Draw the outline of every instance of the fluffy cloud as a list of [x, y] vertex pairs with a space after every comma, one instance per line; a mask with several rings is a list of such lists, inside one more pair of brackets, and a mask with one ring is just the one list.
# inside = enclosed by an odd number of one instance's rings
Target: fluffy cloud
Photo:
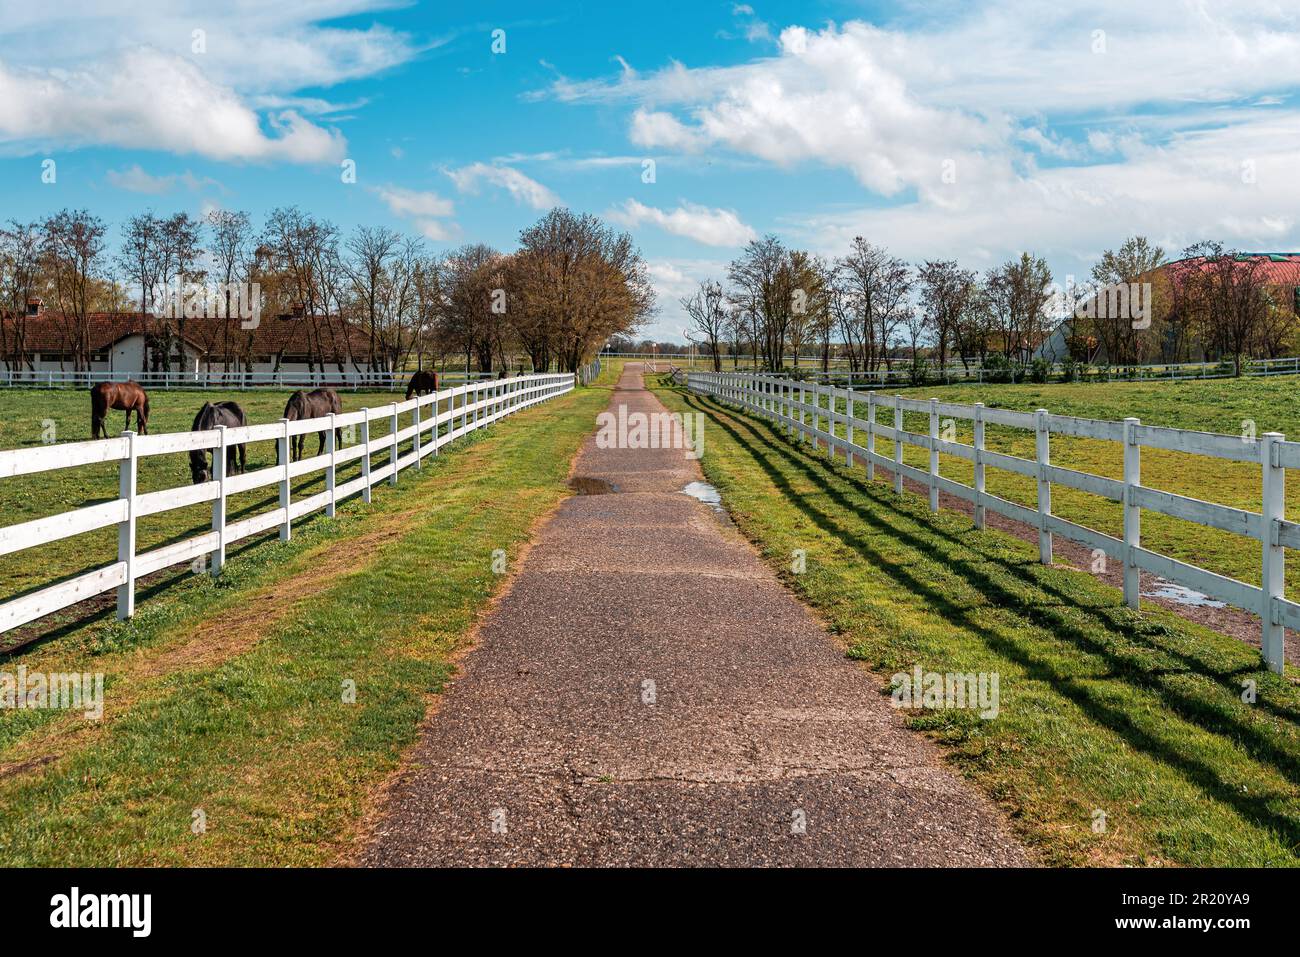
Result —
[[153, 149], [229, 161], [339, 162], [345, 151], [344, 137], [305, 118], [345, 109], [318, 97], [295, 97], [295, 91], [368, 76], [412, 58], [418, 51], [407, 36], [375, 24], [362, 30], [319, 24], [392, 5], [391, 0], [288, 0], [271, 4], [251, 4], [237, 0], [204, 4], [201, 13], [160, 0], [134, 0], [130, 3], [77, 0], [42, 5], [0, 0], [0, 142], [12, 152], [95, 145]]
[[435, 241], [450, 241], [460, 233], [455, 223], [442, 221], [454, 214], [454, 203], [430, 191], [419, 191], [390, 185], [371, 188], [392, 214], [401, 218], [412, 220], [423, 235]]
[[221, 188], [218, 182], [208, 177], [199, 177], [187, 170], [182, 173], [155, 176], [147, 172], [138, 164], [134, 164], [124, 170], [109, 170], [105, 176], [110, 185], [132, 192], [157, 195], [170, 192], [179, 187], [192, 191], [196, 191], [210, 187]]
[[743, 222], [734, 211], [686, 203], [672, 210], [663, 210], [645, 205], [634, 199], [629, 199], [621, 207], [617, 207], [606, 214], [612, 221], [631, 227], [649, 223], [675, 235], [686, 237], [708, 245], [731, 247], [741, 246], [757, 237], [755, 231]]
[[0, 62], [0, 143], [80, 146], [100, 144], [131, 148], [143, 147], [222, 160], [283, 160], [293, 162], [336, 162], [343, 157], [344, 141], [338, 132], [321, 128], [291, 109], [270, 115], [266, 132], [257, 113], [246, 106], [231, 90], [209, 82], [197, 68], [185, 60], [147, 48], [135, 48], [84, 70], [58, 72], [11, 68]]
[[535, 209], [545, 210], [561, 204], [559, 198], [545, 186], [511, 167], [476, 163], [456, 169], [448, 169], [444, 171], [453, 181], [460, 193], [477, 194], [480, 184], [485, 182], [508, 191], [515, 201]]
[[1044, 0], [1024, 0], [918, 12], [887, 28], [862, 21], [782, 29], [775, 54], [723, 67], [671, 65], [599, 80], [558, 79], [543, 95], [566, 102], [628, 106], [628, 139], [640, 147], [717, 160], [735, 157], [806, 175], [822, 167], [848, 171], [864, 189], [828, 195], [819, 209], [782, 211], [785, 234], [819, 252], [839, 255], [854, 235], [866, 235], [912, 258], [946, 255], [987, 267], [1026, 247], [1045, 254], [1060, 272], [1078, 271], [1128, 233], [1144, 233], [1172, 250], [1206, 236], [1257, 249], [1300, 245], [1300, 179], [1289, 173], [1300, 150], [1300, 114], [1289, 104], [1300, 79], [1300, 13], [1270, 0], [1196, 0], [1175, 8], [1102, 0], [1078, 8]]

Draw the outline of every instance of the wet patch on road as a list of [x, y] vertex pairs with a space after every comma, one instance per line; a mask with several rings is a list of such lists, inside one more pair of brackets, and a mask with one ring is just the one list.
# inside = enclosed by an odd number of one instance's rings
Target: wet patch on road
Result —
[[580, 495], [591, 495], [610, 494], [618, 491], [617, 486], [603, 479], [586, 476], [575, 476], [569, 480], [568, 486]]

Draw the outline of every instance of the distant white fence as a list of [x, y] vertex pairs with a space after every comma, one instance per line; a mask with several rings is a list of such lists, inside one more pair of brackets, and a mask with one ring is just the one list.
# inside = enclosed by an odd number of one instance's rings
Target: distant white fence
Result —
[[[119, 496], [114, 500], [0, 528], [0, 556], [114, 525], [119, 529], [117, 561], [0, 604], [0, 634], [116, 587], [118, 618], [133, 615], [136, 579], [167, 567], [209, 555], [212, 576], [220, 573], [230, 544], [276, 528], [282, 541], [290, 540], [293, 521], [320, 509], [332, 517], [339, 502], [358, 493], [369, 503], [373, 486], [385, 480], [396, 485], [398, 473], [458, 438], [523, 409], [573, 390], [575, 380], [572, 374], [542, 374], [472, 383], [385, 406], [309, 419], [201, 431], [140, 435], [129, 431], [116, 438], [0, 451], [0, 480], [97, 463], [119, 463]], [[197, 450], [213, 450], [212, 480], [203, 483], [145, 493], [136, 491], [139, 458]], [[138, 518], [211, 501], [211, 531], [140, 554], [136, 550], [136, 526]], [[277, 465], [238, 475], [227, 475], [225, 452], [229, 446], [268, 440], [277, 442]], [[279, 486], [279, 507], [233, 522], [226, 521], [229, 496], [272, 485]], [[290, 442], [295, 436], [325, 432], [326, 452], [291, 463]], [[324, 470], [325, 491], [293, 501], [291, 482], [299, 476]], [[335, 481], [338, 468], [360, 459], [361, 476], [340, 484]], [[337, 448], [335, 429], [358, 428], [358, 444]], [[371, 422], [389, 421], [390, 434], [371, 439]], [[372, 470], [371, 455], [387, 452], [388, 463]], [[412, 450], [399, 456], [400, 446], [409, 442]], [[402, 416], [409, 416], [410, 424], [402, 427]]]
[[[404, 391], [413, 372], [396, 373], [361, 371], [234, 372], [214, 371], [169, 372], [85, 370], [35, 370], [0, 368], [0, 388], [88, 388], [98, 383], [134, 381], [148, 388], [187, 390], [211, 389], [234, 390], [263, 389], [291, 389], [329, 387], [342, 390]], [[495, 379], [500, 373], [451, 370], [438, 372], [439, 381], [458, 382]]]
[[[930, 510], [937, 511], [941, 490], [973, 503], [976, 528], [984, 527], [986, 508], [1038, 529], [1040, 562], [1051, 563], [1053, 534], [1101, 551], [1122, 563], [1125, 602], [1134, 609], [1140, 605], [1139, 572], [1144, 570], [1261, 616], [1263, 657], [1271, 671], [1283, 671], [1285, 628], [1300, 629], [1300, 605], [1284, 597], [1284, 549], [1300, 547], [1300, 525], [1284, 518], [1285, 470], [1300, 468], [1300, 443], [1286, 441], [1278, 432], [1252, 438], [1142, 425], [1137, 417], [1118, 422], [1052, 414], [1043, 409], [1027, 413], [931, 400], [925, 401], [831, 387], [764, 375], [691, 372], [687, 387], [785, 425], [796, 441], [824, 442], [832, 455], [839, 449], [851, 467], [855, 459], [865, 462], [869, 480], [878, 465], [891, 471], [896, 492], [902, 493], [904, 476], [928, 487]], [[1262, 514], [1142, 486], [1139, 455], [1143, 446], [1261, 465]], [[1141, 514], [1144, 509], [1251, 538], [1262, 551], [1262, 587], [1245, 583], [1141, 547]], [[1123, 481], [1051, 465], [1051, 434], [1118, 442], [1123, 446]], [[1051, 494], [1053, 483], [1123, 503], [1123, 538], [1117, 538], [1052, 515]], [[990, 466], [1037, 480], [1037, 509], [1014, 503], [985, 491], [985, 470]], [[986, 423], [1035, 432], [1037, 458], [1030, 460], [984, 448]], [[973, 462], [973, 488], [939, 475], [940, 453]], [[940, 418], [964, 419], [973, 422], [973, 445], [940, 439]], [[930, 451], [928, 471], [902, 463], [905, 444]], [[904, 428], [904, 412], [929, 414], [929, 435], [909, 432]], [[876, 438], [893, 444], [891, 458], [875, 452]], [[876, 412], [881, 408], [893, 411], [892, 426], [876, 422]]]

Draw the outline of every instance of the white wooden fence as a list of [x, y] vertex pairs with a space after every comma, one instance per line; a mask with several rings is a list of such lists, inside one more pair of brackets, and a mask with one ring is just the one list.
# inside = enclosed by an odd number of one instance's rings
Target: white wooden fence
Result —
[[[326, 370], [285, 372], [174, 371], [170, 372], [89, 370], [37, 370], [0, 368], [0, 388], [88, 388], [101, 382], [119, 382], [134, 381], [150, 389], [175, 390], [221, 389], [225, 390], [290, 389], [327, 387], [355, 391], [404, 391], [413, 373]], [[495, 379], [500, 373], [451, 370], [438, 372], [439, 382], [450, 384], [468, 381]]]
[[[791, 437], [842, 452], [850, 466], [859, 459], [872, 479], [877, 465], [891, 471], [895, 490], [902, 493], [904, 476], [928, 487], [930, 510], [937, 511], [941, 491], [972, 502], [976, 528], [983, 528], [988, 509], [1038, 529], [1040, 562], [1051, 563], [1053, 535], [1059, 535], [1123, 562], [1123, 591], [1128, 606], [1139, 607], [1139, 572], [1143, 570], [1261, 616], [1263, 657], [1271, 671], [1283, 672], [1285, 628], [1300, 629], [1300, 605], [1284, 596], [1284, 549], [1300, 547], [1300, 525], [1284, 518], [1285, 470], [1300, 468], [1300, 445], [1272, 432], [1255, 438], [1142, 425], [1137, 417], [1118, 422], [1052, 414], [1043, 409], [1028, 413], [931, 400], [916, 400], [749, 373], [689, 373], [688, 387], [785, 425]], [[1142, 486], [1140, 450], [1144, 447], [1178, 451], [1232, 461], [1256, 463], [1261, 467], [1262, 512], [1252, 512]], [[1160, 554], [1141, 546], [1141, 516], [1144, 509], [1254, 539], [1262, 554], [1262, 584], [1258, 587]], [[1123, 446], [1123, 480], [1118, 480], [1051, 465], [1051, 434], [1118, 442]], [[1054, 484], [1097, 495], [1123, 504], [1123, 537], [1119, 539], [1052, 514], [1051, 493]], [[1023, 506], [985, 491], [985, 472], [989, 466], [1036, 479], [1037, 508]], [[1034, 461], [984, 448], [986, 424], [1025, 429], [1036, 434]], [[973, 463], [973, 488], [939, 475], [940, 454], [956, 456]], [[940, 418], [964, 419], [973, 422], [973, 445], [940, 439]], [[903, 463], [903, 449], [907, 444], [930, 451], [928, 471]], [[929, 414], [929, 435], [904, 430], [904, 412]], [[892, 458], [875, 452], [876, 439], [892, 443]], [[893, 410], [892, 424], [877, 422], [877, 409]]]
[[[572, 374], [540, 374], [468, 384], [384, 406], [310, 419], [201, 431], [139, 435], [128, 430], [116, 438], [0, 451], [0, 480], [96, 463], [119, 463], [119, 496], [113, 500], [0, 528], [0, 556], [116, 524], [118, 531], [117, 561], [0, 604], [0, 634], [116, 587], [118, 618], [133, 615], [136, 579], [161, 569], [208, 556], [212, 575], [220, 575], [228, 547], [242, 539], [278, 528], [280, 540], [290, 540], [293, 521], [319, 509], [332, 516], [338, 503], [358, 493], [369, 503], [372, 487], [383, 480], [396, 485], [398, 473], [462, 436], [520, 410], [573, 390]], [[137, 492], [138, 462], [142, 457], [213, 449], [212, 479], [203, 483], [145, 493]], [[136, 523], [142, 517], [211, 501], [211, 529], [191, 538], [137, 554]], [[225, 452], [229, 446], [267, 440], [277, 442], [277, 465], [237, 475], [227, 474]], [[226, 519], [229, 496], [272, 485], [280, 487], [277, 508], [231, 522]], [[324, 453], [291, 462], [290, 443], [295, 436], [325, 432]], [[291, 482], [299, 476], [324, 470], [325, 491], [292, 501]], [[352, 447], [337, 447], [335, 429], [357, 428], [360, 440]], [[338, 468], [360, 459], [361, 476], [342, 483], [335, 482]], [[371, 423], [387, 419], [390, 433], [371, 439]], [[371, 455], [385, 452], [388, 463], [372, 469]], [[401, 445], [408, 443], [411, 451], [400, 455]]]

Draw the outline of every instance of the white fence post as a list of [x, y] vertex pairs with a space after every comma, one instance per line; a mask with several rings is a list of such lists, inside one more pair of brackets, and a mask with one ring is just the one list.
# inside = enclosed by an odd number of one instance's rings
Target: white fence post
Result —
[[1135, 550], [1141, 545], [1141, 508], [1136, 499], [1136, 489], [1141, 485], [1140, 446], [1137, 441], [1136, 429], [1140, 424], [1139, 418], [1129, 417], [1124, 420], [1123, 441], [1123, 471], [1124, 493], [1123, 524], [1124, 551], [1123, 590], [1126, 604], [1129, 608], [1138, 609], [1140, 605], [1140, 569], [1137, 564]]
[[361, 460], [363, 480], [363, 503], [370, 504], [372, 494], [371, 472], [370, 429], [370, 407], [363, 407], [363, 420], [361, 424], [361, 441], [364, 447], [364, 453]]
[[1269, 669], [1280, 674], [1284, 671], [1284, 645], [1285, 629], [1276, 610], [1275, 600], [1284, 598], [1285, 550], [1278, 542], [1280, 523], [1285, 517], [1285, 470], [1277, 464], [1278, 443], [1284, 440], [1282, 433], [1270, 432], [1261, 436], [1262, 480], [1262, 590], [1260, 611], [1262, 626], [1261, 642], [1264, 659]]
[[799, 385], [799, 440], [801, 445], [807, 441], [806, 426], [807, 422], [805, 406], [806, 404], [806, 389], [802, 380]]
[[939, 466], [939, 454], [937, 445], [939, 437], [938, 399], [932, 397], [930, 401], [929, 420], [930, 447], [929, 460], [929, 507], [932, 512], [939, 512], [939, 488], [938, 484]]
[[1051, 486], [1048, 476], [1048, 468], [1050, 464], [1050, 438], [1048, 412], [1044, 409], [1037, 409], [1036, 414], [1037, 501], [1039, 533], [1040, 563], [1051, 564], [1053, 555], [1052, 534], [1048, 529], [1046, 519], [1051, 513]]
[[118, 560], [125, 563], [125, 577], [117, 592], [117, 619], [123, 620], [131, 617], [134, 613], [135, 594], [136, 506], [138, 463], [136, 444], [136, 433], [128, 430], [121, 433], [127, 440], [127, 452], [119, 467], [119, 497], [126, 501], [126, 516], [119, 525], [118, 546]]
[[868, 391], [867, 438], [865, 447], [868, 453], [867, 460], [867, 481], [873, 481], [875, 477], [875, 462], [872, 454], [875, 450], [874, 440], [875, 432], [876, 391]]
[[290, 421], [286, 418], [282, 418], [282, 434], [278, 439], [279, 451], [282, 464], [282, 475], [279, 491], [279, 503], [284, 512], [283, 522], [280, 528], [280, 540], [286, 542], [291, 539], [291, 525], [290, 510], [291, 491], [290, 466], [291, 454]]
[[985, 490], [985, 468], [984, 461], [985, 427], [983, 416], [984, 407], [983, 403], [974, 403], [974, 437], [973, 441], [974, 483], [974, 527], [982, 530], [985, 526], [985, 507], [983, 502]]
[[438, 392], [436, 391], [432, 394], [431, 411], [431, 416], [433, 420], [433, 424], [431, 430], [431, 441], [433, 445], [433, 451], [432, 453], [435, 457], [439, 455], [439, 436], [440, 426], [438, 422], [440, 401]]
[[421, 397], [416, 396], [416, 405], [413, 411], [413, 423], [415, 427], [413, 446], [416, 458], [416, 469], [422, 469], [421, 442], [421, 432], [420, 427], [421, 423], [420, 402]]
[[389, 477], [389, 485], [397, 485], [399, 446], [398, 436], [399, 428], [398, 402], [394, 402], [391, 407], [390, 423], [391, 433], [391, 473]]
[[854, 463], [852, 448], [854, 441], [854, 404], [850, 378], [850, 387], [845, 391], [846, 413], [846, 466], [851, 469]]
[[328, 494], [328, 502], [326, 508], [326, 517], [334, 517], [336, 512], [336, 504], [337, 446], [335, 426], [335, 413], [329, 412], [329, 430], [327, 436], [327, 453], [329, 457], [329, 463], [325, 470], [325, 483]]
[[819, 450], [818, 442], [817, 431], [821, 430], [821, 418], [819, 414], [821, 403], [820, 404], [821, 387], [819, 383], [813, 381], [812, 386], [813, 403], [812, 422], [812, 431], [811, 435], [813, 452], [815, 453]]
[[216, 534], [217, 540], [216, 546], [211, 554], [211, 562], [210, 575], [215, 578], [219, 576], [225, 563], [226, 540], [226, 492], [228, 439], [225, 425], [217, 425], [219, 437], [218, 444], [213, 453], [213, 463], [212, 476], [218, 485], [218, 491], [212, 505], [212, 529]]
[[895, 430], [894, 443], [894, 456], [895, 466], [893, 479], [894, 489], [897, 494], [903, 494], [903, 477], [901, 469], [903, 458], [903, 441], [902, 436], [904, 416], [901, 404], [901, 396], [895, 394], [894, 399], [894, 426]]

